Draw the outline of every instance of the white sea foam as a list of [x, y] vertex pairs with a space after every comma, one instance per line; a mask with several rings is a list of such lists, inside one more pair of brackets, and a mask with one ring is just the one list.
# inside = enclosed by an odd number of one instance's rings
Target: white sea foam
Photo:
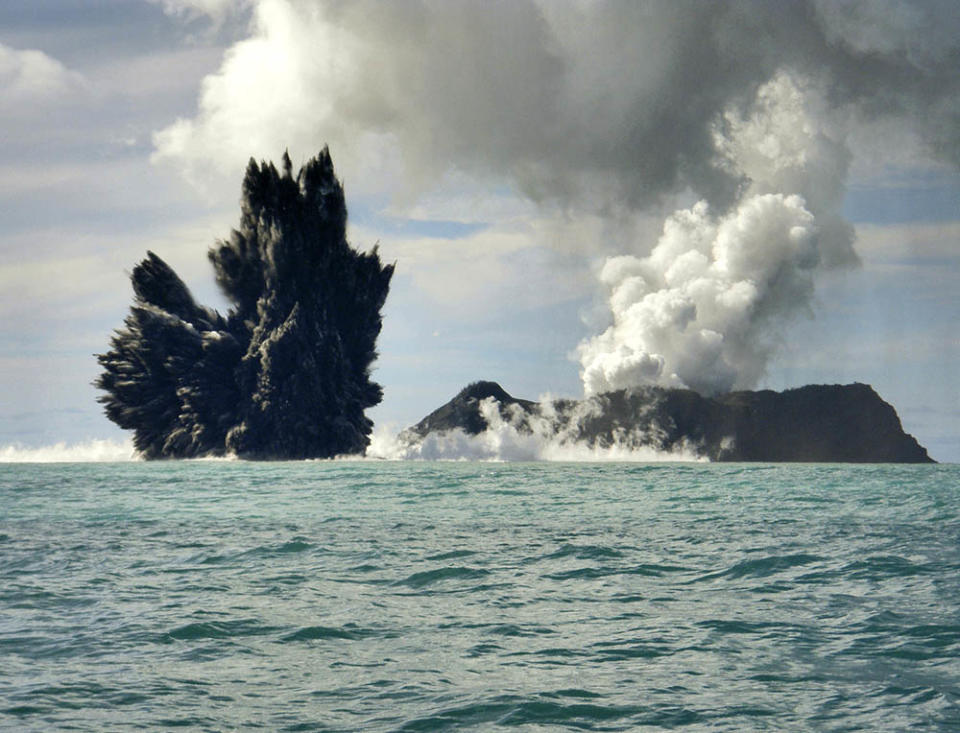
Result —
[[92, 439], [87, 441], [71, 444], [60, 442], [53, 445], [37, 447], [29, 447], [18, 444], [0, 446], [0, 463], [43, 463], [66, 462], [111, 462], [136, 460], [137, 456], [130, 440], [117, 441], [102, 439]]
[[[705, 461], [698, 453], [695, 446], [684, 444], [671, 451], [660, 450], [644, 443], [643, 436], [635, 432], [618, 434], [613, 444], [608, 446], [591, 445], [575, 439], [575, 425], [598, 407], [587, 400], [579, 404], [577, 414], [564, 425], [552, 410], [552, 401], [543, 400], [539, 414], [524, 414], [516, 408], [507, 407], [502, 414], [499, 404], [492, 397], [481, 401], [481, 411], [489, 427], [481, 434], [471, 435], [461, 429], [429, 434], [424, 438], [415, 440], [401, 432], [395, 424], [378, 425], [373, 434], [365, 458], [376, 460], [507, 461], [601, 462], [606, 461], [652, 462]], [[112, 462], [140, 460], [130, 440], [93, 439], [71, 444], [61, 442], [46, 446], [30, 447], [19, 444], [0, 446], [0, 463]], [[237, 461], [233, 454], [190, 459], [200, 461]], [[343, 456], [342, 460], [363, 460], [357, 456]]]
[[[481, 412], [489, 427], [483, 432], [472, 436], [461, 429], [430, 433], [421, 439], [380, 428], [374, 432], [367, 454], [370, 458], [402, 460], [555, 461], [586, 462], [614, 461], [652, 462], [705, 461], [691, 445], [685, 444], [674, 450], [666, 451], [644, 444], [643, 436], [632, 433], [622, 433], [611, 446], [590, 445], [574, 438], [576, 422], [587, 414], [578, 415], [565, 426], [561, 425], [548, 402], [541, 403], [541, 415], [523, 415], [522, 410], [506, 408], [506, 414], [502, 413], [497, 402], [491, 397], [480, 402]], [[578, 408], [585, 412], [596, 408], [592, 403], [584, 402]]]

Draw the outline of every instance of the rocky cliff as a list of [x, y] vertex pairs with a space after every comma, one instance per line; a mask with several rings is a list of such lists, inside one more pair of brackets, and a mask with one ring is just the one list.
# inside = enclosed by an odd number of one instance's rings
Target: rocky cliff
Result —
[[455, 397], [403, 433], [407, 443], [421, 440], [429, 434], [459, 430], [475, 436], [488, 428], [491, 409], [521, 433], [550, 431], [557, 441], [603, 447], [618, 446], [626, 448], [650, 447], [669, 452], [683, 448], [715, 461], [818, 462], [933, 462], [914, 438], [903, 431], [897, 412], [867, 384], [813, 385], [782, 391], [740, 391], [709, 398], [692, 391], [651, 387], [607, 393], [582, 400], [563, 400], [541, 403], [514, 398], [495, 382], [476, 382], [463, 390]]

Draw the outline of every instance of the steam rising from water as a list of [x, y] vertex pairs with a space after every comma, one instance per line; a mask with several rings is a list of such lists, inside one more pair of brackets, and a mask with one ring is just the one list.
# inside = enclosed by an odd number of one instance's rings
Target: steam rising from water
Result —
[[375, 431], [367, 455], [374, 458], [402, 460], [481, 460], [504, 461], [580, 461], [584, 462], [617, 461], [655, 462], [702, 461], [693, 446], [684, 445], [677, 450], [663, 451], [646, 444], [646, 436], [641, 434], [623, 434], [610, 446], [591, 445], [576, 439], [576, 429], [581, 421], [602, 408], [598, 402], [585, 401], [576, 405], [579, 413], [562, 420], [556, 412], [551, 411], [551, 403], [548, 399], [540, 403], [543, 412], [525, 414], [514, 405], [503, 407], [493, 397], [480, 401], [480, 411], [488, 426], [482, 433], [471, 435], [460, 429], [438, 433], [433, 431], [421, 439], [412, 440], [381, 430]]
[[708, 394], [756, 386], [777, 346], [785, 323], [809, 309], [817, 269], [855, 263], [852, 228], [841, 218], [840, 211], [849, 156], [843, 142], [833, 137], [814, 111], [822, 105], [815, 90], [784, 72], [760, 88], [748, 116], [731, 107], [713, 132], [719, 165], [743, 181], [735, 206], [716, 214], [705, 200], [669, 216], [661, 236], [649, 257], [626, 255], [606, 259], [599, 276], [607, 291], [613, 324], [602, 333], [582, 342], [578, 348], [586, 395], [647, 384], [689, 388]]

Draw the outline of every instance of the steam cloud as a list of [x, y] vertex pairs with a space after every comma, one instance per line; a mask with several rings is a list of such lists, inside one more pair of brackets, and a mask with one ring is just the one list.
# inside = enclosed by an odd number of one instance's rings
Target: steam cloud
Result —
[[235, 304], [226, 317], [197, 303], [176, 273], [153, 252], [132, 271], [135, 302], [123, 328], [114, 333], [111, 350], [97, 358], [105, 370], [95, 384], [108, 393], [100, 398], [108, 417], [122, 427], [134, 430], [133, 445], [146, 458], [234, 454], [254, 458], [309, 458], [364, 452], [373, 425], [363, 411], [381, 401], [382, 389], [369, 378], [393, 265], [382, 266], [378, 252], [362, 253], [351, 249], [345, 237], [347, 215], [343, 191], [326, 148], [293, 176], [289, 155], [284, 156], [282, 174], [271, 164], [250, 162], [244, 179], [240, 228], [208, 252], [221, 290]]
[[647, 258], [626, 255], [607, 259], [600, 276], [607, 288], [613, 323], [606, 331], [579, 346], [585, 392], [589, 395], [647, 384], [691, 388], [706, 395], [754, 386], [763, 374], [785, 320], [808, 307], [813, 292], [815, 268], [854, 262], [853, 230], [839, 215], [848, 155], [842, 144], [821, 130], [807, 108], [810, 95], [791, 77], [783, 73], [759, 89], [751, 116], [745, 119], [734, 109], [728, 110], [714, 134], [720, 164], [745, 182], [737, 202], [723, 214], [713, 215], [706, 200], [672, 215], [666, 221], [661, 238]]
[[[450, 168], [512, 181], [533, 198], [606, 211], [655, 203], [662, 194], [689, 189], [725, 210], [741, 185], [737, 173], [716, 164], [715, 125], [730, 109], [750, 105], [758, 88], [784, 71], [823, 86], [829, 110], [860, 119], [891, 118], [911, 126], [938, 156], [960, 163], [960, 75], [957, 71], [960, 7], [952, 0], [802, 0], [786, 2], [759, 0], [655, 0], [634, 3], [518, 0], [479, 3], [461, 0], [382, 3], [375, 0], [252, 0], [250, 36], [231, 47], [219, 71], [205, 78], [195, 118], [179, 120], [156, 135], [157, 158], [177, 161], [197, 175], [212, 164], [228, 170], [251, 153], [267, 156], [280, 139], [295, 149], [316, 150], [320, 140], [330, 141], [350, 167], [383, 155], [401, 159], [404, 187], [431, 185]], [[208, 2], [181, 0], [177, 4], [202, 9]]]
[[840, 212], [852, 150], [870, 148], [863, 131], [878, 121], [944, 163], [960, 164], [960, 5], [952, 0], [798, 0], [791, 2], [748, 0], [557, 3], [553, 1], [384, 3], [305, 0], [254, 0], [250, 37], [234, 45], [217, 73], [206, 78], [196, 117], [180, 120], [156, 135], [157, 158], [177, 161], [195, 175], [211, 164], [228, 167], [242, 145], [273, 146], [278, 137], [295, 147], [314, 145], [318, 134], [340, 146], [357, 169], [378, 157], [400, 167], [406, 190], [427, 188], [452, 169], [497, 182], [507, 180], [532, 199], [615, 219], [660, 206], [668, 195], [691, 195], [699, 203], [668, 215], [658, 242], [637, 241], [628, 254], [608, 259], [600, 271], [610, 307], [610, 327], [578, 347], [587, 394], [640, 384], [683, 385], [708, 393], [757, 385], [788, 322], [809, 309], [817, 275], [824, 269], [857, 263], [853, 231]]

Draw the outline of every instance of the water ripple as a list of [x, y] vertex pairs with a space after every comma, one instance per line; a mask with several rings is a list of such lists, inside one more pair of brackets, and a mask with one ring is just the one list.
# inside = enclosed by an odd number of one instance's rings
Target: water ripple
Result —
[[626, 730], [960, 730], [960, 468], [883, 466], [402, 464], [340, 461], [331, 463], [246, 464], [242, 462], [0, 467], [0, 729], [13, 731], [244, 730], [289, 731]]

